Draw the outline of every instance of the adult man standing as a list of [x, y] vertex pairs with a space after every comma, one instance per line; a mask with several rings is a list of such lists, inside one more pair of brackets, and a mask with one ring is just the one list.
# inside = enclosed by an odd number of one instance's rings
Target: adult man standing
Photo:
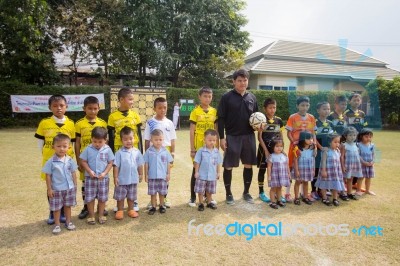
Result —
[[224, 153], [223, 165], [224, 169], [223, 176], [226, 193], [226, 203], [231, 205], [235, 202], [231, 191], [232, 171], [232, 167], [239, 167], [239, 158], [244, 166], [243, 173], [244, 188], [243, 195], [243, 199], [249, 203], [255, 203], [252, 197], [249, 193], [249, 189], [251, 184], [253, 173], [252, 165], [256, 165], [256, 144], [254, 131], [249, 124], [249, 118], [251, 114], [258, 111], [258, 107], [256, 97], [251, 93], [247, 91], [249, 74], [246, 70], [241, 69], [234, 72], [233, 77], [233, 83], [234, 89], [224, 94], [220, 100], [217, 113], [218, 117], [218, 128], [220, 139], [220, 146]]

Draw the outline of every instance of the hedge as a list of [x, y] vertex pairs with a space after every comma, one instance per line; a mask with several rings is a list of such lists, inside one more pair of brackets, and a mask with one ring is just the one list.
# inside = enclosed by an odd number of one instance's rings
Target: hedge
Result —
[[[19, 95], [40, 95], [63, 94], [77, 94], [104, 93], [105, 99], [106, 109], [100, 111], [99, 116], [107, 121], [108, 114], [110, 113], [110, 87], [104, 87], [82, 86], [75, 87], [47, 86], [42, 87], [9, 82], [7, 83], [0, 83], [0, 89], [2, 93], [0, 93], [0, 127], [36, 127], [42, 118], [48, 117], [51, 113], [36, 113], [30, 114], [18, 113], [12, 113], [10, 98], [10, 94]], [[331, 103], [331, 109], [333, 109], [334, 99], [336, 95], [343, 94], [343, 91], [298, 91], [294, 92], [278, 91], [250, 90], [256, 96], [260, 111], [262, 111], [265, 98], [271, 97], [277, 100], [277, 115], [286, 121], [290, 114], [296, 112], [296, 98], [301, 95], [309, 96], [311, 102], [310, 113], [317, 115], [316, 110], [316, 104], [321, 101], [327, 101]], [[167, 88], [168, 112], [168, 117], [172, 119], [172, 112], [174, 103], [179, 101], [179, 99], [194, 99], [198, 104], [198, 89]], [[227, 90], [215, 89], [213, 92], [212, 106], [217, 106], [220, 98]], [[66, 114], [75, 121], [84, 116], [83, 112], [72, 112]], [[182, 117], [181, 126], [185, 127], [188, 126], [188, 118]], [[376, 125], [381, 126], [380, 121], [376, 121]]]

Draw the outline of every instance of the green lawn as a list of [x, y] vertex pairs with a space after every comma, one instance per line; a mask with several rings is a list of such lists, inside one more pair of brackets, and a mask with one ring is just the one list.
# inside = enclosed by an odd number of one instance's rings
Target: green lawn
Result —
[[[44, 222], [48, 212], [45, 183], [39, 179], [41, 164], [40, 154], [32, 129], [0, 130], [0, 146], [2, 150], [0, 189], [0, 265], [43, 264], [55, 264], [62, 265], [81, 264], [85, 265], [94, 264], [182, 264], [192, 263], [213, 265], [218, 264], [287, 264], [314, 265], [363, 264], [400, 264], [399, 254], [400, 232], [398, 227], [400, 223], [400, 203], [398, 164], [400, 152], [400, 132], [383, 131], [375, 133], [374, 142], [380, 152], [379, 161], [376, 165], [377, 178], [372, 181], [372, 189], [378, 196], [363, 196], [359, 201], [341, 202], [340, 208], [328, 207], [318, 202], [309, 207], [304, 204], [300, 206], [288, 205], [285, 209], [273, 210], [257, 199], [253, 205], [247, 204], [240, 199], [243, 187], [241, 168], [235, 169], [233, 179], [233, 193], [237, 203], [233, 206], [226, 206], [225, 201], [225, 193], [222, 180], [218, 182], [217, 193], [214, 198], [218, 201], [218, 210], [207, 209], [202, 213], [186, 205], [190, 195], [189, 184], [192, 167], [189, 155], [189, 134], [187, 130], [178, 131], [178, 136], [175, 165], [172, 174], [169, 197], [173, 205], [164, 215], [157, 213], [153, 216], [146, 214], [145, 207], [149, 200], [145, 182], [139, 185], [140, 218], [133, 220], [125, 216], [124, 220], [116, 222], [111, 214], [106, 225], [88, 225], [77, 217], [82, 207], [81, 196], [78, 192], [78, 205], [73, 210], [73, 220], [77, 227], [76, 231], [68, 232], [64, 228], [60, 236], [52, 236], [51, 227]], [[316, 227], [324, 231], [327, 225], [331, 234], [339, 224], [347, 224], [349, 230], [363, 226], [370, 228], [369, 233], [373, 233], [372, 226], [380, 226], [383, 230], [383, 236], [365, 236], [365, 231], [359, 236], [351, 232], [349, 236], [306, 236], [299, 231], [296, 235], [286, 237], [257, 235], [248, 241], [245, 235], [239, 236], [205, 236], [204, 228], [198, 224], [208, 224], [206, 232], [211, 233], [211, 227], [220, 224], [227, 225], [236, 222], [243, 224], [280, 224], [297, 224], [305, 226], [311, 230]], [[251, 193], [255, 198], [258, 194], [257, 181], [257, 171], [255, 167]], [[110, 185], [110, 199], [106, 207], [111, 210], [116, 202], [112, 199], [113, 185]], [[188, 223], [192, 220], [192, 225], [197, 227], [190, 229], [191, 235], [188, 234]]]

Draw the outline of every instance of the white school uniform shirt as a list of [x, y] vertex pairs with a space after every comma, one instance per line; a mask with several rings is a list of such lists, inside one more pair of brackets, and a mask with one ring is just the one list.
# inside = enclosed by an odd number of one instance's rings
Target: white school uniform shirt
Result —
[[156, 129], [158, 129], [162, 131], [164, 135], [163, 147], [167, 147], [171, 146], [171, 140], [176, 140], [177, 138], [176, 134], [175, 127], [172, 121], [167, 118], [161, 119], [163, 120], [158, 120], [153, 117], [152, 119], [147, 120], [145, 129], [144, 134], [144, 139], [150, 141], [151, 137], [151, 132]]

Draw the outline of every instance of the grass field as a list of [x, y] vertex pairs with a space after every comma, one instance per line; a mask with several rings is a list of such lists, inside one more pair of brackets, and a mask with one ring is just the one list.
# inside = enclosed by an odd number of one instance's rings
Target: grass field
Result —
[[[121, 221], [114, 220], [112, 214], [105, 225], [88, 225], [77, 217], [82, 207], [81, 193], [77, 197], [78, 204], [73, 210], [73, 221], [77, 227], [76, 231], [68, 233], [65, 228], [59, 236], [53, 236], [51, 232], [52, 228], [44, 222], [48, 212], [45, 184], [40, 178], [41, 160], [32, 129], [0, 130], [0, 145], [2, 152], [0, 164], [0, 265], [46, 265], [50, 264], [65, 265], [87, 265], [178, 264], [186, 264], [191, 263], [213, 265], [218, 264], [258, 264], [269, 265], [273, 264], [322, 265], [355, 264], [399, 264], [400, 238], [400, 217], [399, 168], [400, 143], [399, 132], [384, 131], [375, 133], [374, 141], [381, 153], [380, 160], [376, 165], [377, 178], [372, 181], [372, 189], [378, 196], [363, 196], [360, 201], [342, 202], [340, 207], [327, 207], [319, 202], [309, 206], [288, 204], [285, 209], [273, 210], [256, 198], [254, 205], [247, 204], [240, 199], [243, 187], [241, 168], [235, 169], [233, 179], [233, 194], [237, 203], [233, 206], [226, 206], [225, 201], [225, 193], [222, 180], [218, 182], [216, 198], [219, 208], [214, 211], [207, 208], [203, 213], [186, 205], [190, 195], [189, 183], [192, 167], [189, 155], [189, 132], [184, 130], [178, 132], [175, 166], [172, 173], [169, 196], [173, 205], [166, 214], [149, 216], [144, 209], [149, 200], [145, 183], [139, 184], [139, 193], [140, 217], [134, 220], [125, 215], [125, 219]], [[238, 236], [219, 235], [206, 236], [202, 230], [196, 237], [196, 229], [191, 229], [191, 235], [188, 234], [188, 223], [194, 219], [193, 225], [206, 224], [216, 225], [221, 224], [227, 225], [231, 223], [252, 224], [260, 222], [265, 225], [270, 223], [301, 224], [311, 229], [310, 225], [317, 224], [319, 228], [332, 224], [330, 232], [334, 230], [334, 225], [347, 224], [350, 231], [363, 225], [368, 227], [379, 226], [383, 229], [383, 236], [366, 236], [363, 230], [360, 236], [350, 232], [349, 236], [307, 236], [299, 231], [296, 235], [286, 237], [257, 235], [251, 240], [246, 240], [246, 235]], [[256, 168], [250, 193], [255, 197], [258, 195]], [[113, 185], [110, 185], [110, 199], [106, 206], [110, 211], [116, 203], [112, 198]]]

